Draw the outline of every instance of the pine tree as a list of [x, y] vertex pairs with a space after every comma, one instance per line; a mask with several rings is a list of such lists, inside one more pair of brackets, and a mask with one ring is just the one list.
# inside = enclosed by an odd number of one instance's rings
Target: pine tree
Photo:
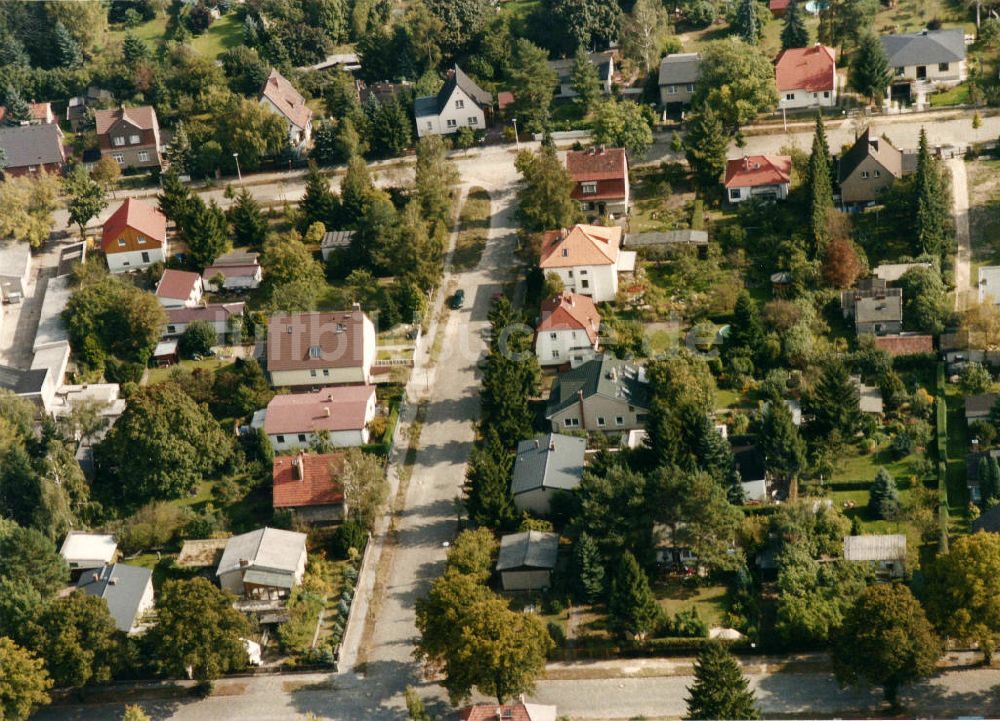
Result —
[[687, 701], [687, 719], [700, 721], [719, 719], [760, 719], [754, 692], [748, 689], [748, 682], [734, 656], [719, 642], [708, 642], [700, 653], [694, 668], [695, 682], [688, 690], [690, 695]]
[[26, 101], [18, 90], [13, 85], [7, 85], [4, 93], [7, 112], [6, 122], [11, 125], [17, 125], [23, 122], [28, 122], [31, 118], [31, 109], [30, 104]]
[[832, 360], [826, 364], [818, 381], [808, 399], [808, 407], [813, 416], [813, 420], [809, 425], [809, 430], [819, 439], [842, 441], [850, 439], [856, 432], [860, 423], [859, 390], [852, 380], [845, 365], [840, 360]]
[[53, 28], [53, 48], [55, 52], [55, 56], [56, 64], [61, 67], [72, 68], [79, 67], [83, 61], [79, 45], [63, 23], [58, 20]]
[[178, 121], [174, 135], [169, 148], [166, 154], [170, 169], [178, 175], [190, 173], [193, 152], [189, 137], [183, 121]]
[[654, 631], [660, 622], [662, 614], [650, 587], [646, 574], [631, 551], [624, 551], [612, 582], [608, 605], [609, 620], [619, 633], [626, 637], [630, 636], [641, 640]]
[[805, 467], [807, 459], [806, 445], [794, 423], [791, 411], [781, 397], [772, 397], [764, 415], [760, 437], [761, 448], [765, 456], [765, 464], [768, 470], [777, 475], [789, 479], [796, 479]]
[[894, 479], [887, 469], [879, 468], [870, 488], [870, 494], [868, 506], [869, 511], [874, 517], [889, 520], [895, 517], [900, 508], [900, 502], [897, 487]]
[[739, 0], [732, 26], [737, 35], [747, 43], [755, 46], [759, 41], [763, 32], [758, 14], [757, 0]]
[[817, 115], [816, 126], [808, 167], [807, 180], [809, 193], [810, 227], [813, 243], [814, 252], [820, 252], [829, 238], [827, 222], [829, 213], [833, 207], [833, 202], [829, 151], [821, 116]]
[[918, 245], [916, 252], [939, 256], [945, 251], [950, 221], [950, 206], [947, 188], [936, 160], [930, 154], [925, 130], [921, 128], [916, 172], [914, 182], [916, 238]]
[[744, 290], [737, 297], [729, 335], [726, 341], [726, 350], [730, 354], [738, 350], [747, 350], [752, 357], [759, 351], [764, 337], [763, 327], [758, 314], [756, 304], [748, 292]]
[[158, 208], [168, 219], [180, 224], [182, 217], [186, 215], [193, 201], [193, 197], [189, 188], [181, 182], [176, 171], [171, 169], [161, 175], [161, 191], [158, 197]]
[[852, 56], [849, 74], [849, 81], [852, 88], [873, 103], [883, 98], [891, 80], [891, 75], [887, 57], [879, 39], [874, 33], [868, 32], [861, 39], [858, 47]]
[[590, 603], [595, 603], [603, 596], [605, 589], [604, 585], [605, 571], [599, 548], [594, 538], [584, 531], [577, 540], [573, 550], [573, 557], [577, 594], [580, 599]]
[[322, 223], [327, 227], [335, 227], [338, 213], [337, 198], [331, 189], [328, 179], [321, 174], [314, 162], [310, 162], [306, 178], [306, 189], [300, 207], [302, 218], [299, 230], [304, 231], [312, 224], [318, 222]]
[[706, 105], [688, 120], [685, 144], [686, 157], [699, 184], [703, 191], [715, 189], [726, 166], [729, 138], [725, 135], [722, 123], [710, 106]]
[[267, 222], [262, 213], [260, 206], [247, 189], [243, 188], [237, 195], [235, 201], [228, 211], [228, 220], [232, 227], [235, 239], [239, 245], [244, 245], [262, 250], [267, 232]]
[[[123, 57], [126, 64], [129, 68], [134, 68], [136, 64], [143, 60], [147, 59], [149, 53], [149, 49], [147, 45], [131, 31], [127, 31], [123, 41]], [[174, 139], [176, 142], [176, 133]]]
[[793, 0], [788, 6], [785, 16], [781, 36], [781, 42], [782, 50], [807, 47], [809, 42], [809, 34], [797, 1]]
[[1000, 460], [991, 455], [989, 460], [987, 472], [985, 475], [985, 481], [981, 480], [980, 484], [981, 496], [984, 503], [988, 503], [992, 499], [996, 499], [1000, 498]]
[[369, 198], [374, 188], [366, 162], [359, 156], [355, 155], [350, 158], [347, 170], [341, 185], [341, 203], [344, 219], [349, 224], [357, 223], [363, 214]]
[[579, 46], [574, 59], [574, 64], [571, 77], [573, 88], [577, 95], [574, 101], [581, 104], [588, 110], [592, 107], [601, 94], [601, 88], [596, 66], [591, 62], [585, 47]]
[[513, 467], [513, 453], [506, 449], [496, 431], [490, 430], [482, 445], [474, 447], [470, 455], [465, 484], [465, 503], [469, 518], [476, 525], [495, 529], [510, 530], [516, 525], [517, 515], [509, 490], [510, 477]]
[[218, 257], [226, 252], [230, 246], [225, 215], [214, 199], [207, 205], [200, 197], [195, 196], [188, 211], [178, 222], [178, 233], [184, 240], [188, 248], [192, 263], [196, 268], [201, 269], [209, 265]]
[[107, 195], [103, 187], [93, 179], [83, 166], [77, 165], [64, 177], [63, 186], [68, 198], [67, 207], [70, 217], [70, 221], [77, 224], [80, 230], [80, 237], [83, 239], [87, 223], [101, 212], [108, 204]]

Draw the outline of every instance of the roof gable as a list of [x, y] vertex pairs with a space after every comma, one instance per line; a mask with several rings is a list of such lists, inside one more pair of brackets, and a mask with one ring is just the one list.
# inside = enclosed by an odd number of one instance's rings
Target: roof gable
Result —
[[198, 273], [173, 269], [165, 269], [157, 287], [155, 295], [160, 298], [187, 300], [200, 284], [201, 277]]
[[324, 505], [341, 504], [344, 499], [343, 485], [334, 478], [343, 472], [344, 453], [314, 454], [301, 453], [295, 456], [276, 456], [273, 461], [272, 477], [273, 481], [273, 504], [275, 508], [292, 508]]
[[838, 163], [838, 175], [840, 182], [847, 181], [866, 159], [871, 159], [887, 172], [897, 178], [902, 175], [902, 153], [892, 145], [890, 141], [883, 137], [873, 136], [870, 128], [866, 128], [847, 152], [843, 154]]
[[139, 200], [132, 198], [127, 198], [104, 224], [102, 232], [102, 248], [106, 253], [110, 245], [115, 242], [126, 228], [131, 228], [152, 240], [161, 244], [166, 242], [166, 231], [167, 219], [159, 210]]
[[275, 314], [269, 319], [267, 345], [267, 358], [269, 371], [295, 370], [315, 368], [360, 368], [365, 365], [364, 342], [365, 328], [370, 322], [367, 317], [360, 309], [349, 311]]
[[541, 319], [537, 329], [540, 332], [564, 330], [584, 330], [592, 343], [597, 342], [601, 318], [592, 299], [586, 296], [565, 292], [557, 296], [547, 299], [541, 304]]
[[580, 483], [584, 467], [586, 439], [550, 433], [531, 440], [521, 441], [518, 445], [512, 475], [511, 491], [513, 495], [539, 489], [573, 490]]
[[0, 144], [5, 156], [4, 166], [8, 168], [18, 168], [63, 163], [65, 159], [62, 132], [57, 124], [42, 124], [0, 128]]
[[700, 76], [700, 55], [696, 53], [679, 53], [665, 56], [660, 63], [658, 85], [681, 84], [692, 84], [697, 82]]
[[276, 395], [268, 404], [264, 425], [265, 432], [269, 434], [329, 432], [360, 430], [365, 427], [367, 410], [375, 394], [375, 387], [370, 385], [330, 386], [312, 393]]
[[618, 259], [622, 236], [622, 228], [618, 226], [608, 227], [579, 224], [568, 230], [551, 231], [544, 236], [539, 267], [544, 268], [585, 266], [614, 265]]
[[103, 135], [113, 128], [119, 121], [123, 121], [127, 124], [140, 130], [153, 130], [158, 129], [155, 111], [152, 106], [144, 106], [124, 107], [107, 110], [95, 110], [95, 130], [98, 135]]
[[890, 66], [899, 67], [957, 62], [965, 59], [966, 50], [964, 30], [960, 28], [925, 30], [920, 32], [885, 35], [879, 37]]
[[417, 117], [424, 117], [428, 115], [440, 115], [448, 105], [455, 92], [459, 90], [471, 101], [484, 110], [492, 106], [494, 96], [481, 88], [458, 67], [457, 63], [449, 72], [448, 76], [438, 93], [434, 96], [423, 96], [415, 99], [414, 112]]
[[775, 63], [776, 84], [779, 91], [803, 90], [811, 92], [830, 91], [834, 89], [836, 67], [835, 51], [831, 48], [818, 44], [807, 48], [792, 48], [782, 51]]
[[627, 175], [627, 164], [626, 153], [623, 148], [607, 148], [603, 146], [595, 147], [580, 151], [567, 151], [566, 158], [567, 171], [575, 182], [607, 180], [624, 180]]
[[305, 129], [312, 117], [312, 111], [308, 106], [304, 98], [289, 81], [280, 74], [277, 69], [272, 69], [261, 90], [261, 97], [269, 100], [286, 119], [298, 128]]
[[511, 570], [521, 568], [550, 569], [555, 567], [558, 552], [559, 534], [531, 530], [526, 532], [505, 535], [501, 539], [501, 543], [496, 567], [497, 571]]
[[727, 160], [726, 174], [724, 183], [726, 188], [743, 187], [758, 187], [762, 186], [786, 184], [790, 182], [791, 158], [786, 156], [755, 155]]

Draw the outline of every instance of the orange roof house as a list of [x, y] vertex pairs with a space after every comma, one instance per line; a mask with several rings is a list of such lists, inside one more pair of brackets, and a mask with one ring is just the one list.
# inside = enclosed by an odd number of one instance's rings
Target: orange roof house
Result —
[[575, 184], [570, 196], [579, 203], [584, 212], [593, 211], [600, 215], [610, 214], [623, 215], [627, 213], [630, 194], [627, 157], [624, 148], [606, 148], [601, 146], [579, 151], [568, 151], [566, 158], [567, 169]]
[[591, 359], [599, 349], [599, 331], [601, 318], [592, 299], [587, 296], [564, 292], [557, 296], [544, 300], [541, 306], [541, 318], [536, 330], [536, 354], [541, 365], [560, 365], [568, 362], [574, 367]]
[[338, 481], [343, 471], [344, 453], [312, 454], [302, 453], [292, 456], [276, 456], [273, 461], [272, 475], [273, 485], [273, 508], [291, 510], [299, 519], [309, 522], [338, 521], [343, 519], [346, 511], [343, 485]]
[[124, 272], [147, 267], [153, 263], [166, 261], [167, 248], [166, 217], [157, 209], [139, 200], [128, 198], [119, 207], [105, 222], [102, 230], [101, 247], [112, 273]]
[[727, 164], [724, 184], [728, 192], [728, 198], [731, 203], [740, 203], [753, 197], [765, 200], [785, 199], [787, 195], [790, 183], [791, 158], [787, 156], [754, 155], [727, 160]]
[[618, 273], [634, 270], [635, 252], [620, 250], [624, 231], [618, 226], [609, 227], [579, 224], [568, 230], [550, 231], [544, 234], [539, 266], [546, 274], [555, 273], [562, 280], [564, 289], [572, 293], [589, 296], [596, 302], [606, 302], [614, 299], [618, 289]]
[[312, 393], [280, 394], [274, 397], [265, 409], [255, 413], [251, 425], [267, 434], [275, 450], [287, 450], [307, 447], [321, 433], [333, 445], [339, 447], [361, 446], [369, 441], [368, 424], [376, 415], [376, 400], [375, 387], [371, 385], [346, 386], [326, 387]]
[[295, 147], [300, 147], [308, 142], [311, 136], [311, 126], [312, 111], [306, 103], [305, 99], [288, 80], [273, 67], [260, 92], [260, 103], [272, 111], [284, 117], [289, 127], [289, 140]]
[[833, 48], [817, 44], [807, 48], [792, 48], [782, 51], [775, 63], [775, 77], [779, 98], [779, 105], [784, 108], [829, 107], [836, 103], [837, 78], [836, 71], [836, 54]]

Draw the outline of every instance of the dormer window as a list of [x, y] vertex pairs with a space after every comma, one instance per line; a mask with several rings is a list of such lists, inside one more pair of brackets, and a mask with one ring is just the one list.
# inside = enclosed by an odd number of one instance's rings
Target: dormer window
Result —
[[597, 182], [583, 182], [581, 185], [581, 189], [583, 194], [596, 194], [597, 190]]

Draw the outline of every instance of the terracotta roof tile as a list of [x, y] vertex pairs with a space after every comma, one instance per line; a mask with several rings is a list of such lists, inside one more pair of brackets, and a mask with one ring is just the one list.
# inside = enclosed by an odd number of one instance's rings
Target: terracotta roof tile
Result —
[[464, 709], [459, 712], [458, 716], [461, 721], [555, 721], [556, 715], [556, 707], [552, 706], [536, 704], [514, 703], [505, 705], [489, 704], [478, 704]]
[[192, 291], [200, 281], [201, 277], [198, 273], [171, 269], [166, 269], [157, 285], [156, 296], [160, 298], [187, 300], [190, 296]]
[[364, 366], [364, 335], [367, 318], [361, 310], [348, 311], [301, 313], [281, 313], [273, 315], [269, 320], [267, 346], [267, 364], [270, 371], [276, 371], [328, 368], [360, 368]]
[[335, 476], [343, 472], [344, 453], [316, 454], [301, 453], [295, 456], [278, 456], [274, 458], [272, 471], [273, 485], [273, 507], [278, 508], [292, 508], [343, 503], [343, 485], [335, 480]]
[[303, 97], [288, 80], [281, 75], [276, 69], [272, 69], [261, 91], [262, 97], [268, 98], [289, 121], [298, 128], [305, 129], [312, 116], [312, 110], [308, 107]]
[[132, 125], [142, 130], [152, 130], [158, 127], [155, 111], [151, 106], [137, 106], [135, 107], [119, 108], [108, 110], [95, 110], [95, 130], [98, 135], [104, 135], [118, 120], [123, 119]]
[[911, 334], [901, 334], [897, 335], [875, 336], [875, 347], [888, 353], [893, 356], [900, 356], [918, 354], [929, 354], [934, 352], [933, 345], [933, 337], [929, 335]]
[[558, 296], [547, 299], [541, 304], [541, 320], [537, 328], [538, 332], [571, 329], [580, 329], [585, 331], [592, 344], [597, 341], [601, 318], [592, 299], [586, 296], [564, 292]]
[[796, 90], [804, 90], [810, 92], [833, 91], [836, 71], [835, 52], [832, 48], [820, 45], [815, 45], [807, 48], [792, 48], [782, 51], [775, 62], [775, 73], [777, 89], [781, 92]]
[[566, 157], [567, 170], [574, 181], [579, 182], [601, 180], [619, 180], [623, 181], [627, 174], [627, 162], [625, 150], [621, 148], [595, 148], [579, 151], [568, 151]]
[[167, 219], [159, 210], [139, 200], [128, 198], [122, 204], [108, 219], [103, 226], [102, 237], [102, 248], [105, 253], [109, 253], [109, 246], [117, 241], [122, 232], [127, 228], [132, 228], [152, 240], [162, 244], [166, 242], [166, 231]]
[[339, 432], [365, 428], [367, 407], [375, 394], [375, 386], [368, 385], [327, 387], [312, 393], [277, 395], [269, 402], [264, 423], [264, 431], [270, 435], [289, 433], [312, 433], [318, 431]]
[[607, 227], [579, 224], [569, 230], [549, 231], [544, 236], [539, 267], [544, 268], [611, 265], [616, 263], [622, 239], [622, 228], [617, 226]]
[[778, 156], [754, 155], [728, 160], [725, 179], [725, 187], [754, 187], [790, 183], [791, 161], [790, 156]]

